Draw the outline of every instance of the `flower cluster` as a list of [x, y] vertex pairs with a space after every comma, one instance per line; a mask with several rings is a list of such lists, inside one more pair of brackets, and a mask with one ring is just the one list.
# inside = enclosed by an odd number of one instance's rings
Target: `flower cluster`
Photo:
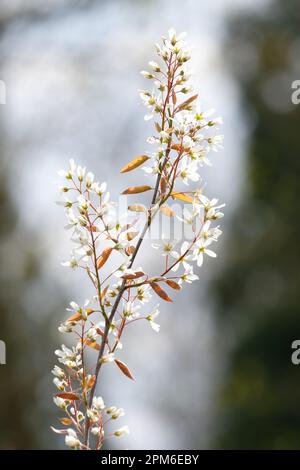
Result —
[[[202, 111], [197, 104], [197, 94], [191, 94], [190, 73], [187, 67], [191, 54], [184, 40], [184, 33], [177, 36], [175, 30], [170, 30], [167, 38], [163, 37], [161, 45], [156, 45], [159, 63], [149, 62], [150, 70], [141, 73], [147, 79], [153, 81], [153, 91], [141, 90], [140, 95], [148, 111], [145, 120], [154, 119], [154, 133], [146, 140], [156, 148], [152, 153], [138, 156], [122, 168], [121, 173], [125, 173], [141, 167], [148, 176], [155, 179], [154, 184], [129, 187], [122, 194], [130, 196], [151, 190], [151, 202], [148, 208], [138, 204], [130, 204], [126, 213], [119, 215], [117, 204], [111, 201], [106, 182], [97, 182], [94, 174], [70, 160], [69, 168], [58, 173], [64, 179], [60, 190], [63, 197], [59, 204], [64, 206], [73, 245], [70, 258], [61, 264], [66, 267], [85, 271], [93, 287], [93, 297], [82, 304], [72, 301], [67, 309], [69, 315], [58, 328], [61, 333], [73, 333], [77, 342], [71, 349], [63, 345], [56, 353], [60, 365], [53, 368], [54, 383], [58, 390], [53, 402], [67, 415], [60, 420], [66, 428], [54, 431], [64, 434], [66, 445], [75, 449], [100, 449], [106, 437], [113, 435], [119, 437], [128, 434], [128, 427], [124, 426], [107, 435], [104, 426], [124, 415], [123, 410], [113, 407], [105, 408], [102, 398], [95, 396], [96, 386], [101, 368], [106, 364], [114, 364], [128, 379], [134, 379], [131, 370], [120, 358], [122, 347], [121, 339], [125, 329], [139, 320], [145, 320], [155, 332], [159, 332], [160, 326], [156, 321], [159, 314], [159, 305], [149, 303], [157, 297], [164, 301], [171, 302], [167, 289], [180, 290], [185, 283], [191, 283], [198, 279], [193, 266], [202, 267], [205, 256], [216, 257], [212, 247], [222, 233], [216, 222], [223, 217], [223, 204], [204, 195], [200, 172], [202, 165], [211, 165], [210, 153], [222, 147], [223, 136], [218, 133], [218, 127], [222, 122], [221, 117], [212, 118], [213, 111]], [[176, 217], [183, 224], [190, 228], [192, 235], [189, 240], [170, 240], [162, 237], [161, 243], [151, 245], [162, 254], [163, 262], [156, 275], [147, 274], [143, 268], [135, 265], [135, 258], [155, 217], [159, 212], [168, 217]], [[176, 214], [170, 204], [175, 200], [185, 204], [182, 214]], [[87, 350], [97, 354], [92, 372], [88, 365], [90, 355]], [[190, 184], [199, 182], [199, 186], [189, 189]]]

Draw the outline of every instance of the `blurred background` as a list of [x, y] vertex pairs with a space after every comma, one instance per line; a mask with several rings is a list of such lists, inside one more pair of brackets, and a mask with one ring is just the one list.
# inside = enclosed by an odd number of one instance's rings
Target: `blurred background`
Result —
[[[139, 0], [0, 0], [0, 79], [6, 83], [6, 104], [0, 106], [0, 205], [1, 209], [0, 242], [1, 281], [0, 286], [0, 338], [7, 344], [7, 364], [0, 367], [0, 449], [62, 448], [62, 440], [50, 432], [50, 425], [57, 425], [57, 411], [52, 402], [53, 387], [50, 371], [55, 361], [54, 351], [63, 340], [57, 330], [58, 323], [65, 318], [64, 310], [71, 299], [80, 303], [91, 294], [79, 274], [64, 270], [59, 263], [68, 257], [71, 246], [63, 227], [65, 223], [63, 211], [53, 203], [57, 198], [57, 170], [66, 166], [70, 157], [94, 170], [99, 180], [112, 184], [114, 198], [135, 178], [118, 176], [118, 169], [134, 156], [149, 150], [145, 140], [151, 132], [151, 123], [145, 123], [137, 91], [146, 85], [139, 73], [155, 55], [153, 44], [171, 27], [187, 32], [193, 48], [194, 83], [204, 108], [215, 107], [224, 118], [225, 150], [215, 156], [213, 168], [204, 173], [208, 195], [217, 197], [228, 206], [223, 221], [224, 236], [218, 247], [218, 261], [206, 264], [199, 283], [185, 289], [176, 300], [175, 307], [162, 306], [160, 335], [142, 325], [125, 337], [123, 358], [133, 371], [137, 381], [133, 383], [115, 371], [104, 374], [99, 391], [107, 403], [124, 407], [131, 435], [110, 445], [132, 449], [272, 448], [277, 449], [300, 448], [300, 369], [291, 364], [291, 342], [300, 338], [299, 196], [300, 158], [300, 105], [291, 104], [292, 82], [300, 78], [300, 12], [297, 0]], [[140, 258], [141, 264], [151, 261], [145, 249]]]

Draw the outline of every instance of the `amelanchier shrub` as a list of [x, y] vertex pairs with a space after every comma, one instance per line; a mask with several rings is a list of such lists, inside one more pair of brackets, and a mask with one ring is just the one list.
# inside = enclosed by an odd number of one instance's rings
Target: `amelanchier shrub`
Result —
[[[64, 207], [75, 246], [69, 260], [62, 265], [85, 272], [94, 288], [94, 297], [81, 306], [72, 301], [68, 310], [72, 313], [59, 327], [60, 332], [74, 335], [75, 343], [73, 347], [62, 346], [56, 353], [60, 365], [53, 368], [54, 383], [58, 390], [53, 401], [65, 413], [60, 419], [63, 429], [51, 428], [56, 432], [64, 435], [66, 446], [75, 449], [101, 449], [106, 439], [113, 436], [120, 437], [130, 433], [127, 426], [115, 427], [111, 424], [125, 414], [123, 409], [112, 406], [106, 407], [102, 398], [94, 395], [101, 370], [109, 364], [117, 368], [130, 379], [134, 378], [129, 368], [121, 359], [122, 336], [125, 329], [138, 320], [147, 321], [156, 333], [160, 330], [156, 320], [159, 313], [158, 307], [146, 308], [153, 294], [167, 302], [172, 302], [167, 289], [180, 290], [184, 285], [199, 279], [193, 270], [193, 262], [202, 267], [204, 256], [217, 257], [211, 246], [217, 240], [222, 232], [215, 223], [223, 214], [217, 199], [210, 199], [204, 195], [199, 170], [203, 165], [210, 165], [209, 154], [222, 147], [223, 136], [217, 133], [218, 125], [222, 123], [221, 118], [211, 118], [213, 111], [204, 112], [197, 107], [197, 94], [191, 94], [190, 77], [187, 67], [191, 54], [184, 40], [185, 34], [176, 35], [175, 30], [170, 30], [167, 38], [163, 37], [161, 45], [155, 45], [159, 62], [149, 62], [150, 71], [143, 71], [142, 75], [153, 83], [153, 91], [141, 90], [140, 96], [148, 111], [145, 120], [154, 119], [154, 134], [146, 140], [155, 147], [154, 152], [139, 156], [123, 167], [122, 174], [140, 167], [155, 181], [146, 185], [129, 187], [122, 193], [128, 196], [148, 191], [151, 195], [151, 201], [148, 208], [139, 204], [130, 204], [125, 214], [119, 217], [116, 204], [111, 202], [106, 183], [95, 182], [94, 174], [71, 161], [69, 169], [58, 172], [65, 182], [61, 190], [64, 200], [60, 202]], [[181, 224], [189, 227], [190, 237], [175, 241], [162, 237], [161, 242], [151, 245], [160, 251], [163, 257], [162, 264], [155, 275], [146, 273], [143, 268], [135, 266], [135, 261], [144, 239], [158, 213], [167, 218], [179, 219]], [[189, 205], [189, 209], [184, 208], [182, 216], [178, 216], [170, 205], [175, 199], [179, 205]], [[143, 228], [137, 229], [137, 221], [143, 218]], [[93, 368], [90, 363], [91, 353], [95, 355]], [[189, 184], [198, 182], [198, 186], [190, 189]], [[187, 186], [187, 190], [183, 192], [181, 182]]]

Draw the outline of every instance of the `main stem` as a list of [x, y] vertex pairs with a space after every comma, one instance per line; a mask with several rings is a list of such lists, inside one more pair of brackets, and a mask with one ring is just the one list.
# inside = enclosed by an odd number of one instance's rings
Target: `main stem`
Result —
[[[91, 408], [96, 388], [97, 382], [102, 365], [102, 360], [109, 333], [109, 330], [125, 290], [126, 290], [126, 281], [125, 278], [122, 282], [120, 289], [116, 298], [109, 317], [105, 319], [105, 327], [95, 369], [95, 381], [90, 393], [88, 405]], [[161, 171], [157, 177], [148, 217], [147, 221], [140, 236], [134, 251], [130, 262], [128, 266], [129, 270], [132, 267], [145, 236], [152, 222], [153, 218], [151, 211], [157, 202], [157, 198], [162, 174], [168, 159], [171, 149], [171, 145], [170, 142], [167, 148]], [[177, 68], [174, 66], [172, 78], [169, 76], [167, 93], [164, 105], [162, 119], [162, 130], [164, 130], [166, 122], [166, 112], [167, 104], [169, 101], [171, 92], [173, 85], [174, 76]], [[89, 429], [90, 425], [88, 417], [86, 419], [84, 443], [87, 447], [89, 438]], [[172, 58], [171, 55], [169, 66], [168, 74], [170, 74]]]

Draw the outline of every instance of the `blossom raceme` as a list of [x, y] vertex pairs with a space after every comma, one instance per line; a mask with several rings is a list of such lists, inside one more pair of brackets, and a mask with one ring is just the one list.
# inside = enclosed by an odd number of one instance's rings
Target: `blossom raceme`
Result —
[[[92, 172], [71, 160], [67, 169], [58, 172], [63, 181], [60, 187], [62, 198], [58, 203], [64, 207], [67, 220], [65, 228], [69, 231], [73, 247], [68, 259], [62, 262], [62, 266], [83, 272], [90, 281], [93, 292], [91, 299], [82, 302], [77, 299], [71, 301], [65, 318], [59, 327], [60, 332], [74, 338], [73, 346], [62, 345], [55, 353], [59, 364], [53, 367], [53, 381], [57, 391], [53, 398], [55, 404], [64, 415], [59, 418], [62, 428], [52, 430], [64, 436], [66, 445], [72, 449], [101, 449], [107, 438], [128, 436], [129, 430], [125, 424], [116, 429], [112, 424], [124, 415], [123, 409], [112, 406], [106, 407], [103, 398], [96, 395], [102, 367], [115, 367], [128, 379], [134, 380], [132, 372], [122, 359], [122, 336], [125, 329], [139, 321], [146, 321], [157, 334], [161, 326], [156, 322], [159, 314], [159, 305], [151, 306], [152, 300], [172, 302], [172, 293], [199, 279], [196, 269], [202, 268], [205, 257], [217, 257], [213, 247], [222, 233], [219, 225], [215, 225], [223, 216], [224, 205], [204, 194], [201, 173], [203, 165], [211, 166], [211, 155], [222, 147], [223, 137], [218, 131], [223, 119], [214, 116], [214, 110], [203, 110], [191, 85], [191, 74], [188, 67], [191, 54], [183, 35], [171, 29], [161, 43], [156, 45], [157, 59], [149, 61], [149, 69], [142, 72], [142, 76], [151, 83], [151, 90], [143, 89], [138, 92], [147, 110], [145, 121], [153, 120], [153, 130], [147, 141], [152, 147], [150, 151], [135, 158], [123, 166], [121, 173], [144, 169], [145, 183], [125, 188], [122, 193], [130, 198], [146, 192], [151, 194], [148, 208], [137, 203], [130, 203], [124, 214], [119, 214], [118, 204], [111, 200], [107, 182], [99, 181]], [[177, 220], [189, 229], [190, 237], [182, 239], [171, 239], [162, 235], [160, 242], [152, 244], [153, 251], [162, 257], [154, 275], [147, 272], [134, 261], [158, 213], [167, 218]], [[183, 209], [182, 213], [175, 212], [174, 201]]]

